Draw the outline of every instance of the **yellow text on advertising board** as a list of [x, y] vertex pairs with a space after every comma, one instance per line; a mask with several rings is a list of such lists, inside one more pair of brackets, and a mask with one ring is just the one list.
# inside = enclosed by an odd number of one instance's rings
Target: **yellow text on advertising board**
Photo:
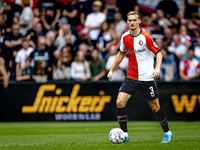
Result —
[[[80, 89], [80, 84], [75, 84], [70, 95], [71, 96], [59, 96], [62, 92], [62, 88], [56, 88], [56, 84], [43, 84], [45, 85], [41, 85], [38, 91], [34, 102], [32, 106], [23, 106], [22, 109], [22, 113], [72, 113], [93, 113], [93, 112], [97, 113], [102, 112], [104, 108], [106, 103], [110, 103], [111, 99], [111, 96], [107, 95], [103, 96], [90, 96], [92, 95], [86, 96], [78, 96], [78, 93]], [[45, 92], [55, 92], [56, 96], [44, 96]]]
[[182, 113], [184, 110], [185, 107], [185, 111], [188, 113], [193, 113], [194, 111], [194, 109], [197, 103], [197, 99], [198, 100], [200, 105], [200, 95], [192, 95], [190, 99], [189, 100], [188, 95], [181, 95], [180, 97], [180, 101], [178, 95], [173, 95], [171, 96], [172, 102], [172, 103], [174, 107], [176, 113]]

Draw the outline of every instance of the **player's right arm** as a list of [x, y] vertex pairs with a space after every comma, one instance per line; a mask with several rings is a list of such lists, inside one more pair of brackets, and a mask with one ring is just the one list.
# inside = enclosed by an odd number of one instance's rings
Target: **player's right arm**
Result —
[[119, 51], [112, 66], [107, 75], [107, 76], [110, 80], [112, 78], [112, 74], [113, 72], [118, 66], [124, 58], [126, 54], [126, 53]]
[[123, 40], [124, 35], [122, 35], [120, 42], [120, 50], [117, 55], [113, 64], [107, 75], [108, 78], [111, 79], [112, 79], [112, 74], [113, 72], [118, 66], [124, 58], [126, 54], [126, 50]]

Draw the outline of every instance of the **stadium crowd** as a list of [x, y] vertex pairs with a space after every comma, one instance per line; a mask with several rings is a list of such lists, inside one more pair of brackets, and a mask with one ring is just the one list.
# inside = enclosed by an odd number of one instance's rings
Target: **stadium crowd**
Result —
[[[139, 11], [142, 15], [141, 24], [140, 28], [150, 34], [160, 48], [163, 55], [163, 60], [159, 80], [169, 81], [176, 80], [187, 80], [199, 79], [200, 71], [200, 16], [198, 12], [200, 6], [198, 2], [190, 0], [181, 0], [179, 8], [173, 0], [164, 0], [159, 3], [156, 10], [151, 13], [147, 13], [139, 7], [136, 0], [116, 0], [116, 5], [112, 14], [109, 9], [105, 7], [105, 0], [68, 0], [66, 6], [59, 0], [39, 0], [34, 9], [30, 8], [30, 0], [21, 0], [21, 5], [15, 3], [15, 0], [4, 0], [0, 9], [0, 80], [3, 81], [5, 89], [8, 85], [10, 79], [18, 81], [27, 80], [34, 80], [38, 82], [44, 82], [48, 80], [80, 80], [78, 81], [91, 80], [95, 81], [102, 80], [107, 80], [106, 76], [107, 72], [111, 67], [117, 54], [119, 49], [121, 35], [129, 29], [125, 20], [127, 12], [134, 10]], [[128, 58], [127, 56], [113, 73], [113, 81], [121, 81], [125, 78], [128, 67]]]

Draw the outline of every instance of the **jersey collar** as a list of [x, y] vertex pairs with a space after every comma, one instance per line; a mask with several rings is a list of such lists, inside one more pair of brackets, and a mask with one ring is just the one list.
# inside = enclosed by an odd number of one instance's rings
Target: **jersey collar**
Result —
[[130, 34], [132, 37], [136, 37], [139, 36], [142, 31], [142, 30], [141, 28], [139, 34], [135, 36], [131, 35], [131, 33], [129, 29]]

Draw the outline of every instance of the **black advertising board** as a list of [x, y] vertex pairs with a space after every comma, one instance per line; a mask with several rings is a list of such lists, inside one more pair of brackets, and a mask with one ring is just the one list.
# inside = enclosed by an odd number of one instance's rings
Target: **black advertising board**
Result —
[[[95, 82], [59, 82], [37, 83], [29, 81], [31, 82], [14, 82], [10, 84], [8, 89], [4, 91], [2, 83], [0, 86], [0, 121], [102, 121], [109, 121], [116, 120], [116, 102], [118, 91], [122, 83], [123, 82], [111, 82], [107, 81]], [[188, 120], [200, 120], [200, 87], [198, 86], [200, 82], [158, 82], [158, 87], [161, 107], [165, 112], [169, 120]], [[156, 120], [156, 119], [149, 106], [148, 101], [144, 99], [140, 93], [136, 93], [136, 95], [130, 98], [127, 104], [128, 120]]]

